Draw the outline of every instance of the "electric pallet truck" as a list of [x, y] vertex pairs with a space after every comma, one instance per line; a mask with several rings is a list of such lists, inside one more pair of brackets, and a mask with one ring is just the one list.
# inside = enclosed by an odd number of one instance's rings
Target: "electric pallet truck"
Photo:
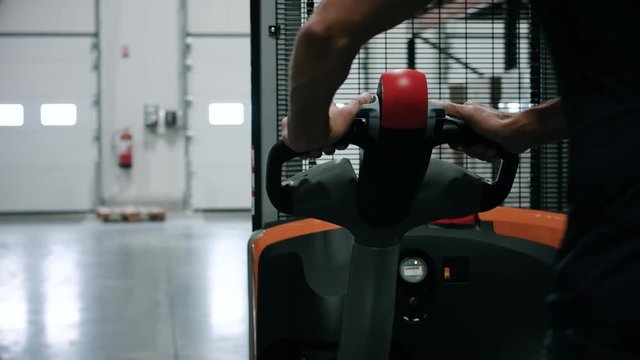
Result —
[[432, 148], [447, 143], [469, 144], [484, 141], [459, 120], [447, 117], [442, 107], [429, 101], [426, 76], [416, 70], [401, 70], [382, 74], [373, 102], [362, 106], [345, 140], [362, 148], [359, 175], [346, 158], [323, 163], [282, 181], [282, 165], [299, 155], [280, 141], [272, 147], [267, 162], [266, 185], [269, 198], [278, 211], [298, 218], [254, 233], [249, 243], [249, 266], [251, 315], [251, 358], [256, 359], [335, 359], [342, 360], [411, 359], [537, 359], [547, 325], [544, 301], [552, 276], [551, 262], [565, 225], [563, 215], [520, 209], [495, 208], [509, 195], [520, 159], [495, 145], [502, 163], [495, 180], [483, 179], [454, 164], [431, 158]]

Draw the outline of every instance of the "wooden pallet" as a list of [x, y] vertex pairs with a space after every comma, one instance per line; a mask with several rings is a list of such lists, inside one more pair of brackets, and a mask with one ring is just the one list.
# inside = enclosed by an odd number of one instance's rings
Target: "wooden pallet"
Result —
[[99, 207], [96, 211], [97, 217], [104, 222], [123, 222], [164, 221], [166, 218], [166, 213], [163, 208], [155, 207], [149, 207], [128, 205], [130, 206], [108, 207]]

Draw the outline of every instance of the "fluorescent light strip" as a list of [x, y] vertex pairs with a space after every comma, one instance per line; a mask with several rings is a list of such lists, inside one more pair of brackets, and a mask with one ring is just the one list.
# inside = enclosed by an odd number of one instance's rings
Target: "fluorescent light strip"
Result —
[[43, 104], [41, 107], [41, 124], [45, 126], [74, 126], [77, 122], [77, 106], [74, 104]]
[[242, 103], [210, 103], [209, 106], [209, 123], [212, 125], [242, 125], [244, 122], [244, 107]]
[[18, 127], [24, 125], [24, 109], [23, 105], [19, 104], [0, 104], [0, 126], [11, 127]]

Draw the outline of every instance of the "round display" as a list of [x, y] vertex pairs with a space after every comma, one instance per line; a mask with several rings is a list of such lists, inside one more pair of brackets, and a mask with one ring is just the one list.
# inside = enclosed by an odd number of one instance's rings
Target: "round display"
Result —
[[410, 283], [418, 283], [425, 279], [427, 275], [428, 271], [426, 263], [422, 259], [415, 257], [410, 257], [404, 259], [400, 264], [399, 270], [401, 278], [406, 281]]

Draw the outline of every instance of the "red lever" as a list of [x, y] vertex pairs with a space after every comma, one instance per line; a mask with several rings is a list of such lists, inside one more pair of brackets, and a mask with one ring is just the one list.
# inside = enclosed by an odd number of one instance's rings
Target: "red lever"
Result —
[[466, 216], [460, 218], [448, 219], [443, 219], [437, 220], [432, 222], [432, 224], [439, 225], [475, 225], [477, 221], [477, 214], [474, 214]]

